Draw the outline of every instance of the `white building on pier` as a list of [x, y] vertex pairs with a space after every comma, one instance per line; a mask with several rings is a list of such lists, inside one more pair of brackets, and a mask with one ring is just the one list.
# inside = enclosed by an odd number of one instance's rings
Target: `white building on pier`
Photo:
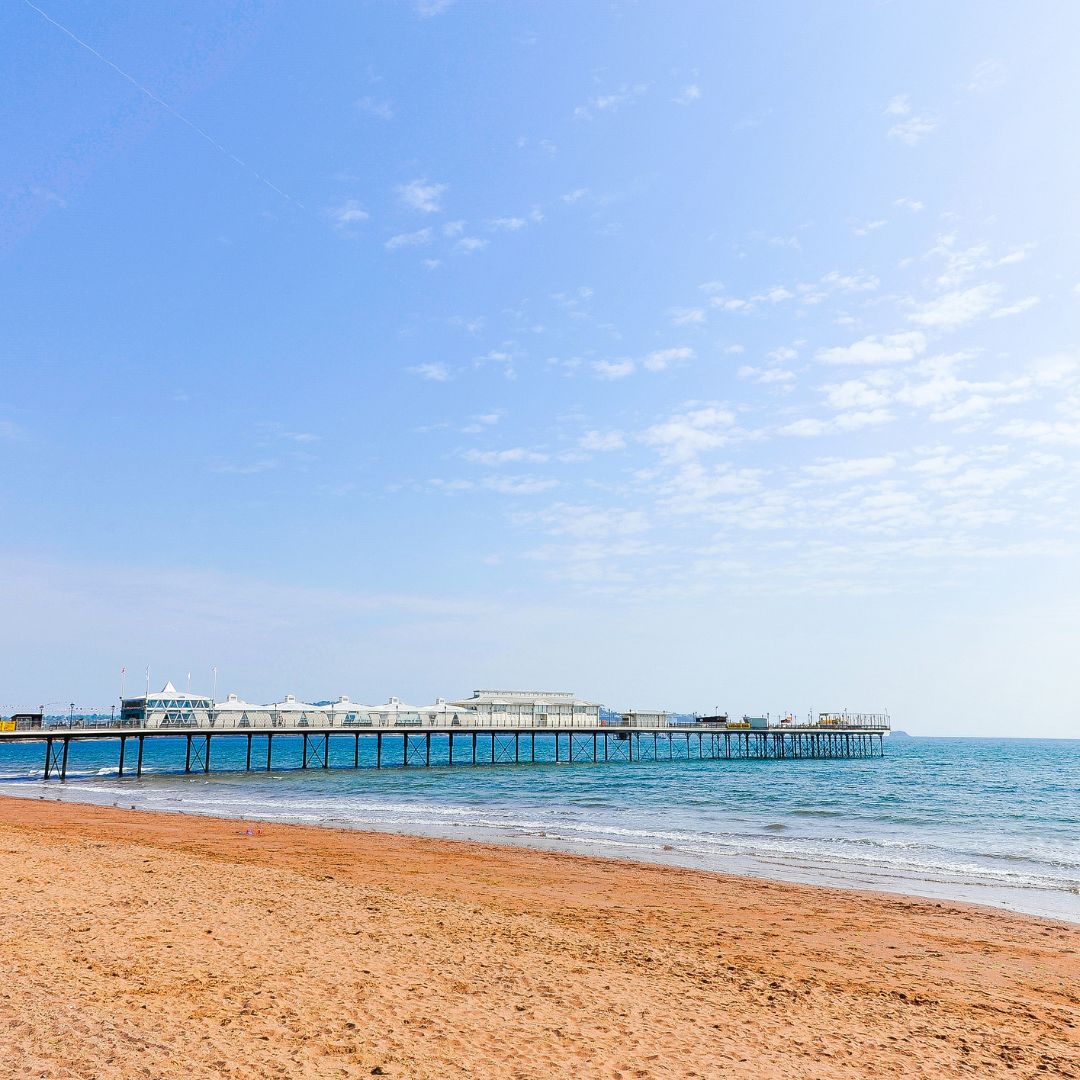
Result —
[[474, 710], [479, 724], [483, 726], [520, 726], [551, 727], [594, 726], [599, 724], [600, 704], [578, 699], [570, 692], [490, 690], [475, 690], [472, 698], [452, 702], [449, 704]]

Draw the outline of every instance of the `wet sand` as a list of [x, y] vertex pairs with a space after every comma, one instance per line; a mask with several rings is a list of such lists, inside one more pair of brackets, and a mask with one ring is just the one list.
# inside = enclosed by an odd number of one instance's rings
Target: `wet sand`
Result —
[[716, 875], [688, 870], [495, 846], [2, 798], [0, 804], [0, 1076], [6, 1077], [568, 1077], [1080, 1077], [1080, 927], [971, 906]]

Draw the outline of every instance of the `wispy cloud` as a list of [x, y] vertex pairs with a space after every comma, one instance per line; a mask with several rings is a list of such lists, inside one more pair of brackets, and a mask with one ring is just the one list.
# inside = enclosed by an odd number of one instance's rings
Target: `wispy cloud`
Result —
[[415, 0], [415, 7], [418, 14], [422, 17], [427, 18], [436, 16], [442, 14], [453, 6], [456, 0]]
[[647, 371], [658, 372], [664, 370], [673, 364], [694, 359], [696, 354], [693, 348], [683, 346], [664, 349], [651, 352], [642, 360], [642, 365]]
[[935, 131], [940, 126], [936, 119], [925, 116], [914, 116], [891, 126], [888, 131], [888, 137], [896, 139], [911, 147], [916, 146], [924, 138]]
[[624, 436], [618, 432], [611, 432], [603, 433], [593, 430], [585, 433], [579, 441], [579, 446], [584, 450], [594, 452], [608, 452], [623, 449], [626, 444]]
[[574, 111], [574, 116], [583, 119], [591, 119], [598, 113], [614, 113], [624, 106], [638, 100], [647, 90], [647, 84], [623, 84], [617, 89], [593, 96], [585, 105], [578, 106]]
[[487, 466], [498, 466], [506, 464], [517, 464], [526, 463], [531, 464], [548, 462], [549, 454], [530, 450], [522, 447], [514, 447], [509, 449], [483, 451], [475, 449], [468, 450], [462, 456], [466, 461]]
[[391, 121], [395, 115], [393, 103], [388, 100], [381, 100], [368, 96], [358, 100], [356, 106], [358, 110], [383, 121]]
[[635, 361], [628, 359], [613, 361], [602, 360], [593, 362], [592, 366], [599, 378], [609, 381], [619, 380], [632, 374], [635, 369]]
[[994, 318], [1006, 317], [1020, 314], [1031, 309], [1040, 303], [1040, 298], [1037, 296], [1029, 296], [1009, 305], [998, 308], [991, 312], [991, 317]]
[[1002, 290], [1000, 285], [989, 283], [962, 290], [954, 290], [923, 304], [907, 318], [918, 325], [935, 329], [950, 330], [970, 323], [991, 310]]
[[673, 100], [675, 103], [685, 107], [692, 104], [700, 99], [702, 95], [700, 87], [696, 84], [690, 84], [683, 87], [679, 94]]
[[452, 377], [452, 373], [448, 365], [442, 362], [428, 362], [409, 367], [408, 372], [427, 380], [439, 382], [448, 382]]
[[406, 184], [398, 185], [396, 191], [401, 202], [411, 209], [425, 213], [434, 213], [441, 211], [441, 200], [449, 185], [432, 182], [425, 179], [415, 179]]
[[370, 215], [357, 200], [349, 200], [327, 212], [338, 228], [345, 229], [364, 223], [370, 219]]
[[850, 364], [875, 365], [909, 362], [924, 352], [926, 345], [925, 335], [918, 331], [907, 331], [884, 336], [870, 335], [848, 346], [824, 348], [817, 351], [816, 360], [828, 364]]
[[434, 236], [431, 228], [424, 228], [413, 232], [394, 235], [387, 240], [384, 245], [387, 250], [393, 251], [405, 248], [423, 246], [429, 244]]

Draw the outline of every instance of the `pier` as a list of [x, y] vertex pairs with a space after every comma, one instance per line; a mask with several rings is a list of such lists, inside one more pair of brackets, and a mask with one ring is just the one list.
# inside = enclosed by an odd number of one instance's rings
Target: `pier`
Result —
[[853, 718], [846, 724], [830, 718], [824, 723], [775, 724], [704, 722], [677, 724], [636, 721], [558, 726], [517, 724], [512, 726], [434, 723], [428, 727], [392, 723], [377, 727], [352, 728], [344, 725], [279, 724], [258, 727], [140, 726], [110, 724], [82, 727], [60, 725], [0, 732], [0, 750], [15, 743], [33, 742], [42, 744], [45, 780], [65, 780], [80, 743], [109, 740], [118, 742], [117, 776], [142, 777], [147, 740], [174, 740], [177, 771], [211, 773], [214, 749], [225, 741], [244, 752], [243, 771], [273, 771], [275, 742], [280, 751], [283, 738], [300, 739], [300, 769], [416, 767], [638, 762], [684, 760], [788, 759], [846, 759], [884, 756], [887, 718]]

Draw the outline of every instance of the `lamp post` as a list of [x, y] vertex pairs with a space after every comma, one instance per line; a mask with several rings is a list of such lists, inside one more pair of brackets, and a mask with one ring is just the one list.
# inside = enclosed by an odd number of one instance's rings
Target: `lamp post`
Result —
[[75, 703], [69, 703], [69, 728], [73, 727], [73, 714]]

